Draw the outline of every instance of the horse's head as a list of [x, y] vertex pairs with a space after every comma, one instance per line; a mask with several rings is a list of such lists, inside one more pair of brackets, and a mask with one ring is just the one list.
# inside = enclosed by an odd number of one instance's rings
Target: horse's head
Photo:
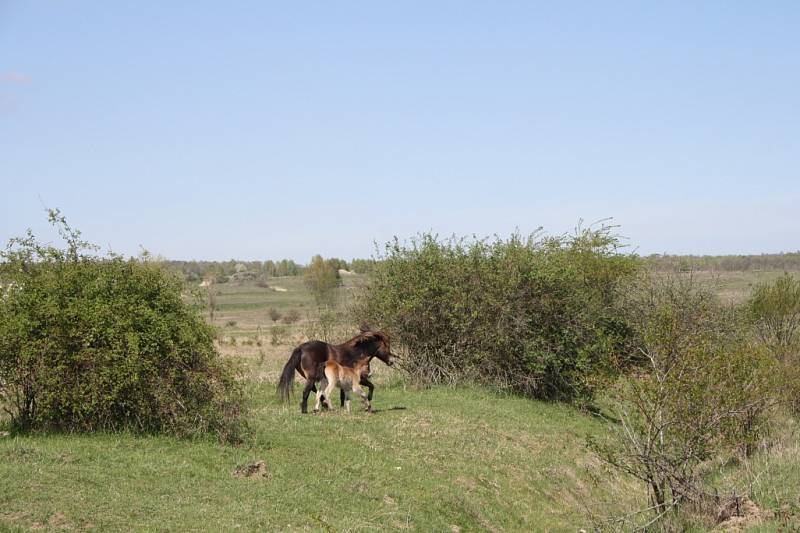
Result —
[[389, 366], [393, 366], [398, 358], [390, 351], [390, 341], [388, 335], [380, 331], [367, 330], [363, 330], [359, 336], [356, 344], [362, 348], [364, 353], [372, 357], [376, 357]]

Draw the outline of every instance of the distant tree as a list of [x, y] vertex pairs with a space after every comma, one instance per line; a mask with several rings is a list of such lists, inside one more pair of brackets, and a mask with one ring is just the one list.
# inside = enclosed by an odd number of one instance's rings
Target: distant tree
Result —
[[209, 320], [212, 324], [214, 321], [216, 308], [217, 306], [217, 291], [215, 285], [215, 281], [213, 277], [208, 277], [203, 284], [206, 291], [206, 295], [207, 307], [209, 314]]
[[330, 258], [325, 261], [330, 264], [331, 267], [338, 271], [339, 269], [348, 270], [348, 266], [346, 261], [338, 258]]
[[288, 259], [283, 259], [276, 263], [275, 268], [275, 276], [295, 276], [300, 274], [301, 268], [299, 265], [292, 260]]
[[371, 272], [375, 264], [375, 260], [369, 259], [353, 259], [349, 265], [349, 270], [355, 273], [360, 274], [365, 274]]
[[274, 307], [269, 309], [268, 314], [273, 323], [277, 322], [281, 317], [281, 313], [275, 308]]
[[312, 259], [310, 265], [306, 268], [305, 275], [305, 283], [314, 296], [318, 305], [329, 305], [333, 303], [334, 290], [341, 282], [336, 263], [324, 260], [321, 255], [315, 255]]

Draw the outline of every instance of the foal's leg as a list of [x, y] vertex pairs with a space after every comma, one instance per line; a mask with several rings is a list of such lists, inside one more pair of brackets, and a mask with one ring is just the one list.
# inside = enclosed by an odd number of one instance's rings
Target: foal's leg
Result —
[[347, 389], [348, 390], [342, 389], [345, 398], [344, 402], [346, 411], [348, 413], [350, 413], [350, 391], [351, 390]]
[[335, 371], [331, 368], [326, 368], [324, 374], [327, 381], [327, 386], [326, 386], [323, 394], [324, 396], [324, 400], [330, 410], [334, 409], [333, 408], [332, 403], [330, 399], [333, 391], [337, 383], [337, 376]]
[[[369, 401], [372, 402], [372, 391], [375, 390], [375, 385], [373, 385], [371, 381], [366, 378], [361, 378], [361, 384], [369, 389]], [[345, 398], [344, 389], [339, 389], [339, 400], [341, 403], [342, 407], [344, 407], [344, 402]]]
[[321, 400], [323, 398], [323, 394], [324, 390], [327, 386], [327, 381], [324, 377], [321, 381], [320, 386], [316, 393], [316, 403], [314, 409], [314, 413], [319, 412], [320, 408]]
[[[374, 389], [374, 385], [366, 376], [362, 376], [360, 380], [360, 385], [368, 387], [368, 398], [370, 402], [372, 401]], [[340, 390], [340, 397], [341, 405], [344, 406], [345, 398], [345, 394], [344, 390]]]
[[332, 401], [331, 403], [330, 398], [336, 385], [334, 381], [330, 381], [327, 386], [324, 393], [324, 400], [327, 405], [329, 410], [333, 410]]
[[356, 393], [360, 395], [366, 411], [371, 413], [371, 403], [368, 396], [361, 387], [360, 384], [354, 383], [353, 388], [356, 392]]

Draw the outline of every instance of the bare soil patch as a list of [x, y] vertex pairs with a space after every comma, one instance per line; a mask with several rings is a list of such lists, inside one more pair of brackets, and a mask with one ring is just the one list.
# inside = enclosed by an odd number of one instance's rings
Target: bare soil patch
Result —
[[716, 530], [729, 532], [742, 531], [765, 520], [768, 520], [773, 517], [771, 512], [760, 509], [757, 504], [749, 498], [745, 496], [732, 498], [720, 507], [717, 518], [719, 523]]
[[233, 477], [252, 479], [269, 477], [265, 461], [260, 460], [255, 463], [239, 467], [233, 472]]

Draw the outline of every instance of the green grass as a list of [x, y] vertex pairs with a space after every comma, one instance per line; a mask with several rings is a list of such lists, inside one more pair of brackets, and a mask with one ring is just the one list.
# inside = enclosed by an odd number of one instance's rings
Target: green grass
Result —
[[[277, 403], [271, 383], [254, 387], [253, 441], [239, 448], [208, 441], [185, 441], [163, 437], [140, 437], [124, 434], [66, 435], [21, 435], [0, 439], [0, 526], [24, 528], [59, 523], [82, 529], [113, 530], [330, 530], [376, 530], [386, 528], [449, 531], [454, 525], [466, 530], [573, 530], [590, 526], [582, 502], [616, 499], [620, 507], [636, 504], [630, 480], [620, 478], [598, 482], [592, 473], [597, 465], [585, 449], [585, 436], [602, 430], [599, 422], [566, 406], [552, 405], [470, 389], [415, 390], [398, 385], [376, 388], [375, 414], [337, 411], [320, 415], [301, 415], [295, 401], [290, 407]], [[268, 478], [242, 479], [231, 476], [236, 467], [262, 459], [267, 463]]]
[[800, 530], [800, 423], [797, 418], [784, 414], [776, 418], [770, 436], [766, 439], [765, 446], [744, 462], [724, 469], [714, 477], [720, 487], [745, 487], [754, 501], [763, 509], [771, 510], [776, 514], [773, 519], [753, 526], [751, 532], [794, 531]]

